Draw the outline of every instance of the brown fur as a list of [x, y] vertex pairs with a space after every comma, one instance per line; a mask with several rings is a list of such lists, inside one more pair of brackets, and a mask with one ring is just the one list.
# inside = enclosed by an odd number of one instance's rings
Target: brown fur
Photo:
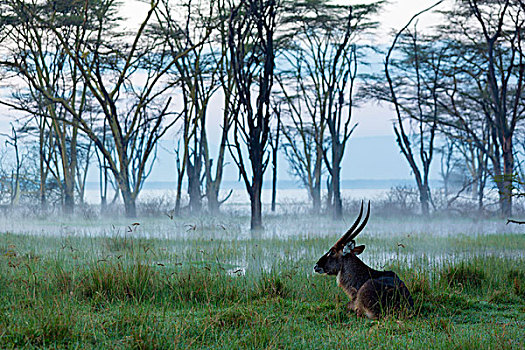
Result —
[[393, 271], [380, 271], [372, 269], [364, 263], [352, 252], [343, 255], [342, 252], [336, 252], [334, 255], [327, 258], [326, 255], [321, 258], [316, 266], [316, 271], [320, 273], [325, 273], [329, 275], [337, 275], [337, 280], [338, 284], [348, 296], [350, 301], [347, 305], [349, 309], [355, 311], [358, 316], [365, 316], [371, 319], [376, 319], [390, 311], [399, 309], [404, 306], [409, 308], [413, 307], [413, 302], [410, 293], [405, 285]]
[[[320, 258], [314, 268], [315, 272], [331, 275], [337, 275], [338, 284], [351, 300], [347, 305], [349, 309], [354, 310], [358, 316], [365, 316], [371, 319], [376, 319], [390, 311], [399, 309], [403, 307], [413, 308], [413, 300], [407, 287], [393, 271], [380, 271], [372, 269], [356, 256], [364, 251], [365, 246], [355, 246], [353, 239], [356, 235], [349, 230], [327, 253]], [[363, 210], [352, 227], [356, 227]], [[358, 230], [359, 231], [363, 228], [369, 214]], [[344, 236], [349, 237], [350, 243], [344, 240]]]

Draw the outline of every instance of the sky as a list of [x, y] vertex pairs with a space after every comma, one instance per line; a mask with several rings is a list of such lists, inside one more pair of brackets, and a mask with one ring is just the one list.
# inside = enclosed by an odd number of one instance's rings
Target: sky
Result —
[[[390, 107], [373, 103], [367, 103], [354, 111], [354, 123], [358, 124], [347, 149], [343, 163], [343, 179], [411, 179], [411, 173], [406, 161], [399, 152], [393, 136], [392, 119], [394, 115]], [[386, 4], [376, 20], [381, 24], [374, 39], [376, 45], [390, 45], [393, 38], [392, 31], [401, 29], [414, 14], [434, 4], [437, 1], [419, 0], [394, 0]], [[154, 181], [174, 181], [174, 157], [172, 152], [176, 131], [172, 131], [164, 142], [160, 150], [157, 163], [149, 180]], [[145, 16], [149, 5], [135, 0], [123, 0], [122, 14], [131, 27], [140, 23]], [[8, 133], [10, 129], [9, 124], [16, 114], [4, 107], [0, 107], [0, 133]], [[420, 20], [420, 24], [429, 28], [438, 21], [438, 16], [426, 13]], [[287, 180], [291, 179], [283, 155], [281, 154], [279, 175], [281, 179]], [[225, 171], [225, 180], [237, 180], [237, 172], [233, 164], [229, 164]], [[213, 102], [209, 112], [220, 116], [222, 107], [219, 102]], [[211, 116], [210, 129], [209, 135], [218, 135], [218, 123], [214, 122]], [[96, 172], [89, 175], [88, 181], [97, 181]], [[432, 173], [433, 178], [440, 177], [436, 168]], [[352, 0], [348, 3], [355, 4], [371, 1], [356, 1]], [[219, 140], [212, 137], [210, 141], [212, 145]]]

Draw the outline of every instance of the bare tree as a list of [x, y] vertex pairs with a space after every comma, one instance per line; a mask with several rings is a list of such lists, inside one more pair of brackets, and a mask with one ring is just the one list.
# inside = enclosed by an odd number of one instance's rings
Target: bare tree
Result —
[[[429, 182], [430, 168], [433, 159], [436, 133], [438, 128], [438, 90], [440, 85], [442, 60], [444, 56], [444, 51], [429, 54], [418, 40], [416, 31], [408, 36], [408, 40], [404, 49], [405, 59], [391, 64], [390, 56], [392, 51], [388, 53], [385, 66], [390, 92], [389, 100], [395, 105], [396, 113], [396, 122], [394, 126], [394, 130], [399, 148], [409, 164], [416, 181], [421, 205], [421, 211], [424, 216], [428, 216], [431, 202], [431, 195]], [[415, 129], [413, 135], [406, 127]], [[397, 71], [392, 74], [392, 65]]]
[[[229, 22], [229, 47], [231, 63], [238, 100], [239, 116], [233, 121], [233, 134], [229, 146], [230, 152], [239, 170], [240, 176], [244, 182], [250, 198], [251, 206], [251, 229], [262, 229], [262, 204], [261, 199], [263, 180], [263, 176], [268, 164], [268, 157], [267, 150], [270, 128], [271, 106], [270, 96], [274, 79], [274, 37], [275, 33], [277, 4], [275, 0], [241, 0], [238, 6], [233, 7]], [[243, 153], [243, 145], [247, 148], [248, 161]], [[253, 89], [258, 89], [254, 102], [252, 95]]]
[[[438, 103], [438, 93], [440, 86], [442, 63], [446, 51], [439, 47], [435, 49], [426, 41], [426, 45], [419, 40], [416, 28], [412, 33], [404, 35], [404, 33], [418, 16], [439, 5], [441, 0], [432, 6], [416, 14], [396, 35], [391, 46], [387, 52], [384, 66], [388, 87], [386, 92], [380, 88], [374, 95], [380, 99], [392, 103], [395, 109], [395, 115], [394, 130], [398, 146], [409, 164], [417, 184], [422, 214], [427, 217], [430, 211], [431, 195], [429, 183], [430, 168], [434, 152], [434, 146], [439, 112]], [[401, 48], [401, 53], [403, 57], [399, 60], [393, 60], [392, 55], [398, 44]], [[410, 132], [411, 127], [415, 128], [415, 133]], [[394, 65], [395, 72], [391, 69]]]
[[[214, 59], [213, 43], [209, 33], [215, 4], [212, 2], [203, 4], [190, 1], [183, 5], [186, 9], [185, 42], [175, 41], [183, 47], [176, 48], [175, 52], [179, 52], [183, 49], [191, 48], [187, 55], [178, 60], [176, 64], [184, 100], [184, 120], [188, 121], [192, 130], [189, 135], [188, 150], [186, 154], [186, 171], [188, 182], [189, 205], [191, 213], [199, 213], [202, 205], [202, 185], [204, 162], [205, 142], [207, 144], [206, 125], [208, 106], [210, 99], [218, 88], [217, 74], [220, 67]], [[206, 45], [195, 46], [195, 42], [201, 41], [206, 38]], [[209, 5], [208, 12], [204, 12], [203, 5]]]
[[[25, 134], [29, 137], [33, 137], [37, 139], [38, 149], [39, 196], [40, 206], [41, 210], [46, 211], [48, 204], [48, 180], [52, 175], [60, 173], [57, 169], [52, 169], [52, 159], [56, 154], [55, 148], [54, 134], [50, 126], [50, 119], [46, 113], [45, 99], [39, 94], [34, 94], [30, 93], [26, 94], [19, 91], [12, 92], [12, 97], [9, 101], [9, 105], [15, 105], [17, 110], [21, 110], [25, 112], [34, 111], [33, 114], [20, 118], [16, 124], [19, 133]], [[55, 178], [58, 182], [60, 179]]]

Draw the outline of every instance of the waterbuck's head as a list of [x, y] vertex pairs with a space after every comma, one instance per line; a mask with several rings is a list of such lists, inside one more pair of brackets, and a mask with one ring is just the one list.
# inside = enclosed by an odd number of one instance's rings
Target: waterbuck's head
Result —
[[368, 205], [367, 213], [362, 223], [359, 225], [363, 212], [363, 204], [362, 202], [359, 215], [355, 222], [349, 229], [335, 244], [327, 253], [322, 256], [314, 267], [314, 271], [318, 273], [332, 275], [337, 275], [342, 268], [343, 260], [349, 258], [355, 258], [355, 256], [362, 253], [365, 247], [364, 245], [356, 246], [354, 239], [363, 229], [367, 223], [370, 213], [370, 201]]

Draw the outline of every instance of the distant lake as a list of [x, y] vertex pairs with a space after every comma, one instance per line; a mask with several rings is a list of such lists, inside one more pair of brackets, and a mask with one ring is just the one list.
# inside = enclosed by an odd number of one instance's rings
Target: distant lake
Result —
[[[295, 188], [296, 189], [279, 189], [277, 192], [277, 203], [280, 205], [309, 205], [309, 200], [307, 190]], [[390, 189], [374, 189], [366, 188], [364, 189], [342, 189], [342, 196], [345, 200], [374, 199], [382, 198]], [[173, 189], [158, 189], [144, 188], [139, 195], [139, 201], [148, 201], [157, 198], [162, 198], [168, 202], [175, 200], [176, 191]], [[228, 206], [243, 206], [249, 204], [249, 196], [244, 188], [231, 189], [232, 193], [226, 204]], [[100, 197], [98, 189], [87, 188], [85, 196], [86, 202], [90, 204], [100, 204]], [[262, 196], [263, 205], [271, 205], [271, 189], [263, 189]], [[220, 197], [221, 199], [227, 196], [231, 190], [221, 190]], [[183, 194], [183, 200], [187, 200], [187, 193], [184, 189]], [[323, 197], [326, 195], [326, 190], [322, 190]]]

